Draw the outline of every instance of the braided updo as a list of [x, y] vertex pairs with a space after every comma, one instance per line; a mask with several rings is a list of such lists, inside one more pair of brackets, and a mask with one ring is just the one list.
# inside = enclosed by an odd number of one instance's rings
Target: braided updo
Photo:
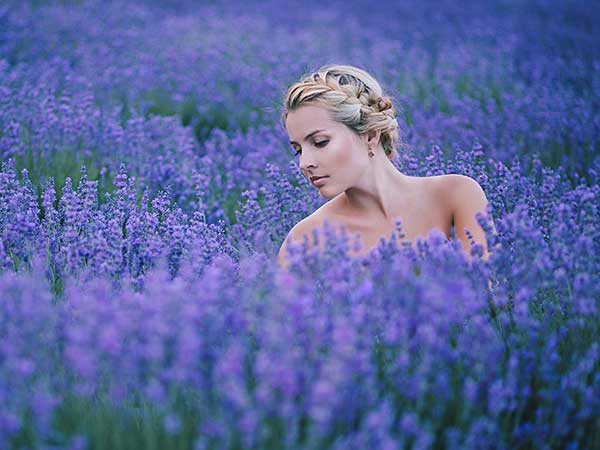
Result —
[[359, 68], [348, 65], [324, 65], [315, 72], [303, 76], [300, 80], [289, 87], [285, 96], [281, 119], [284, 129], [288, 113], [305, 104], [310, 104], [322, 106], [331, 113], [332, 119], [345, 125], [359, 135], [373, 131], [381, 130], [380, 141], [387, 157], [391, 159], [396, 156], [399, 142], [399, 129], [395, 111], [391, 97], [383, 95], [381, 86], [370, 74]]

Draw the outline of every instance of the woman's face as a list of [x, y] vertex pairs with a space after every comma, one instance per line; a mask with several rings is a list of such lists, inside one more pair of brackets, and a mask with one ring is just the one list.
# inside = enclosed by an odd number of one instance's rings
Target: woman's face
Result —
[[331, 119], [328, 112], [321, 107], [310, 105], [304, 105], [288, 113], [286, 121], [286, 127], [291, 143], [299, 158], [299, 165], [303, 174], [310, 182], [310, 178], [316, 176], [325, 178], [316, 184], [311, 183], [320, 193], [324, 198], [332, 198], [350, 187], [358, 185], [364, 176], [368, 166], [368, 152], [366, 144], [361, 138], [346, 126]]

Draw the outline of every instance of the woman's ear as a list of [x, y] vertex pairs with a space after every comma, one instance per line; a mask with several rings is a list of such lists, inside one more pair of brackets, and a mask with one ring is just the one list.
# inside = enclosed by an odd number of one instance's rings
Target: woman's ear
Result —
[[368, 147], [373, 149], [376, 148], [379, 143], [381, 132], [380, 128], [376, 130], [373, 130], [369, 132], [366, 136], [365, 142], [367, 146]]

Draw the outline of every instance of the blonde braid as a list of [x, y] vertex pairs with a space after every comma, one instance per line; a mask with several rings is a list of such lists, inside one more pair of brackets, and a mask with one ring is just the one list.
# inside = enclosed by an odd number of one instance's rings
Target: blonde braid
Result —
[[375, 130], [381, 130], [380, 140], [387, 157], [391, 160], [397, 153], [397, 148], [399, 140], [399, 129], [392, 99], [388, 96], [383, 95], [381, 87], [375, 79], [365, 71], [354, 66], [340, 65], [326, 65], [314, 72], [306, 75], [288, 88], [284, 101], [284, 109], [281, 115], [281, 122], [284, 127], [288, 112], [296, 109], [302, 105], [309, 103], [320, 105], [331, 113], [333, 119], [347, 126], [359, 135]]

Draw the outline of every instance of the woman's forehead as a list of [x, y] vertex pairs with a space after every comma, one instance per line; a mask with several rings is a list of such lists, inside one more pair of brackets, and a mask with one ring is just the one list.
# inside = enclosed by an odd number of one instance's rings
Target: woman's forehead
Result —
[[[332, 120], [328, 112], [322, 108], [305, 105], [307, 106], [302, 106], [295, 110], [289, 112], [286, 119], [286, 127], [289, 133], [294, 134], [298, 133], [301, 134], [305, 132], [307, 133], [315, 129], [331, 129], [336, 127], [336, 122]], [[305, 138], [303, 134], [301, 138]]]

